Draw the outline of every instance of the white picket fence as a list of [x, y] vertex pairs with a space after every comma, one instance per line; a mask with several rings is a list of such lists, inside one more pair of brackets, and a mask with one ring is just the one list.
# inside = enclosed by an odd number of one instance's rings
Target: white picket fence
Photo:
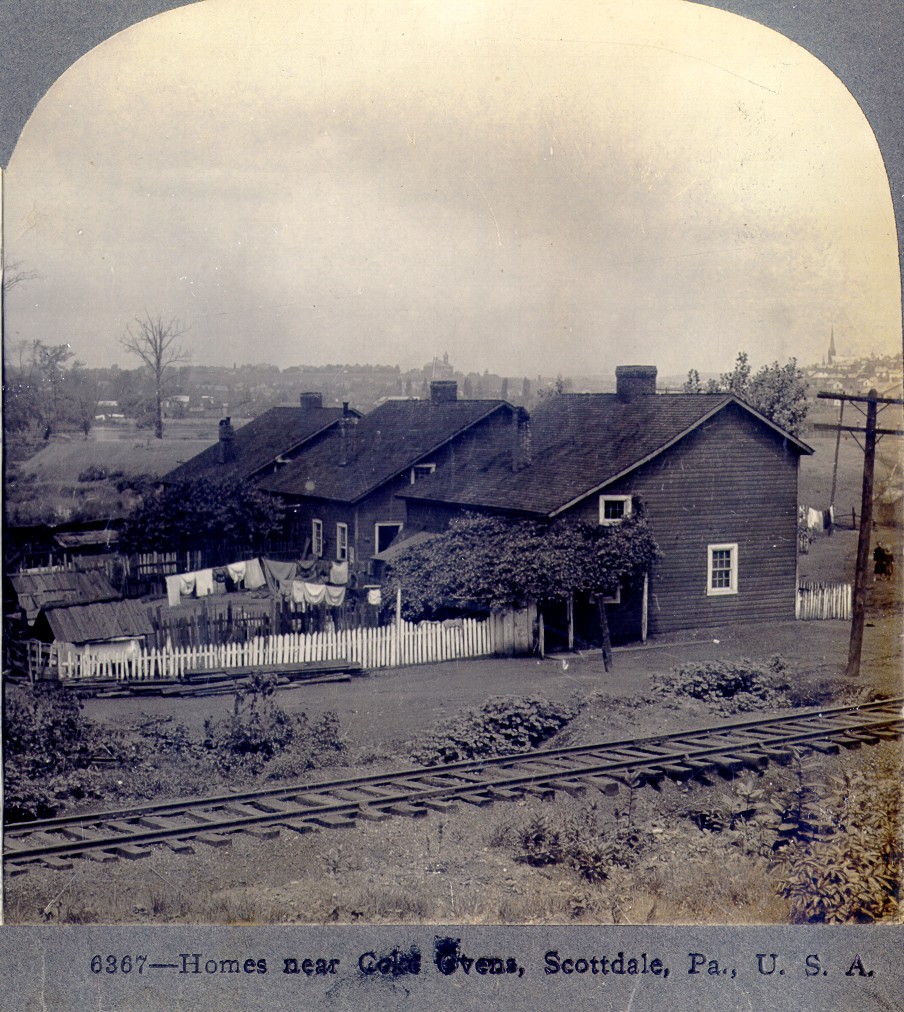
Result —
[[834, 619], [850, 621], [852, 617], [852, 586], [848, 583], [812, 581], [801, 581], [798, 588], [796, 617], [800, 620], [829, 620]]
[[112, 655], [108, 648], [101, 654], [85, 650], [64, 654], [53, 646], [47, 667], [53, 667], [52, 652], [57, 651], [56, 666], [62, 680], [97, 678], [125, 680], [176, 679], [196, 670], [342, 661], [361, 664], [365, 669], [405, 666], [492, 655], [496, 649], [493, 620], [462, 619], [444, 622], [400, 623], [385, 626], [308, 634], [296, 633], [255, 638], [243, 644], [152, 650], [124, 650], [120, 656]]

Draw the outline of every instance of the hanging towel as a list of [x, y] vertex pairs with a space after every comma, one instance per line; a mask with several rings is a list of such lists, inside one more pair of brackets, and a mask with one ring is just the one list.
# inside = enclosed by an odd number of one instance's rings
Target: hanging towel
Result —
[[834, 506], [830, 506], [828, 513], [829, 513], [829, 522], [830, 526], [835, 524], [835, 513]]
[[213, 573], [213, 569], [204, 569], [196, 572], [195, 577], [195, 593], [198, 598], [209, 596], [213, 593], [213, 586], [214, 580]]
[[244, 580], [246, 573], [246, 562], [240, 562], [227, 565], [226, 570], [231, 580], [236, 584], [240, 584]]
[[308, 603], [314, 605], [320, 605], [325, 599], [327, 589], [325, 585], [304, 582], [303, 589], [304, 600]]
[[290, 579], [288, 580], [280, 580], [278, 583], [278, 592], [281, 597], [290, 600], [294, 599], [294, 586], [295, 580]]
[[313, 575], [317, 565], [317, 559], [310, 559], [300, 560], [297, 564], [299, 577], [306, 579]]
[[822, 517], [820, 512], [812, 508], [808, 508], [807, 513], [807, 528], [813, 530], [818, 530], [822, 528]]
[[178, 575], [166, 576], [166, 581], [168, 604], [171, 608], [180, 605], [182, 577]]
[[324, 587], [327, 604], [331, 607], [340, 607], [344, 602], [346, 590], [344, 586], [335, 587], [326, 584]]
[[372, 606], [379, 607], [382, 605], [382, 596], [380, 588], [372, 588], [367, 591], [367, 604]]
[[280, 581], [291, 580], [295, 578], [297, 574], [297, 565], [293, 562], [283, 562], [275, 560], [263, 559], [263, 569], [267, 579], [267, 583], [272, 593], [277, 593]]
[[254, 558], [246, 561], [243, 565], [245, 570], [244, 575], [244, 585], [246, 590], [255, 590], [263, 587], [266, 583], [266, 579], [258, 559]]
[[334, 585], [343, 586], [347, 584], [348, 580], [348, 570], [349, 568], [347, 560], [342, 562], [334, 562], [331, 566], [329, 576], [329, 582]]
[[186, 573], [179, 576], [180, 582], [180, 591], [182, 596], [190, 596], [195, 592], [196, 582], [196, 573]]
[[304, 589], [304, 582], [297, 579], [292, 581], [292, 587], [291, 598], [294, 603], [298, 604], [302, 604], [306, 601]]

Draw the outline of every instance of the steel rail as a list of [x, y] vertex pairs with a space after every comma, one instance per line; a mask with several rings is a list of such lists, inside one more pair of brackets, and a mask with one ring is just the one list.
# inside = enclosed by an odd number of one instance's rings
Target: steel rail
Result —
[[[5, 862], [26, 868], [33, 862], [100, 851], [121, 856], [142, 856], [152, 844], [177, 842], [184, 851], [193, 838], [211, 844], [226, 844], [232, 832], [271, 831], [283, 827], [303, 833], [322, 826], [355, 825], [355, 818], [384, 818], [394, 814], [424, 815], [432, 808], [444, 808], [457, 801], [481, 804], [531, 793], [578, 792], [590, 786], [600, 789], [625, 781], [656, 782], [664, 778], [689, 779], [715, 769], [723, 772], [790, 759], [795, 746], [835, 751], [898, 736], [904, 731], [903, 697], [852, 706], [827, 708], [718, 724], [669, 734], [534, 751], [431, 767], [418, 767], [345, 779], [140, 806], [112, 811], [7, 826]], [[176, 818], [190, 823], [164, 826], [155, 821]]]

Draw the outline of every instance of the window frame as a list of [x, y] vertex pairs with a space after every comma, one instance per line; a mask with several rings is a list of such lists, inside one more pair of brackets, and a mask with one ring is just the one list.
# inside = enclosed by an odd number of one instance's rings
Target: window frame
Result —
[[316, 558], [322, 558], [324, 546], [323, 527], [323, 521], [318, 518], [312, 518], [311, 541], [312, 555]]
[[[632, 495], [618, 495], [600, 494], [599, 499], [599, 524], [603, 526], [610, 526], [620, 523], [625, 519], [632, 515]], [[616, 518], [605, 518], [605, 504], [608, 502], [621, 502], [623, 505], [623, 516]]]
[[436, 472], [436, 463], [420, 463], [412, 465], [410, 472], [410, 484], [415, 485], [418, 479], [418, 472], [421, 471], [421, 477], [426, 477]]
[[[736, 595], [738, 591], [739, 551], [738, 543], [712, 543], [707, 545], [707, 570], [706, 593], [709, 597]], [[713, 587], [713, 575], [718, 572], [725, 572], [725, 568], [714, 569], [714, 553], [726, 551], [730, 553], [729, 557], [730, 563], [728, 570], [729, 578], [729, 585], [724, 587]]]
[[396, 535], [392, 538], [393, 542], [397, 536], [401, 533], [404, 528], [404, 523], [400, 521], [376, 521], [374, 524], [374, 554], [379, 554], [380, 551], [384, 551], [387, 549], [379, 549], [380, 540], [379, 535], [379, 528], [389, 526], [398, 528]]
[[348, 524], [343, 522], [336, 522], [336, 561], [342, 562], [349, 561]]

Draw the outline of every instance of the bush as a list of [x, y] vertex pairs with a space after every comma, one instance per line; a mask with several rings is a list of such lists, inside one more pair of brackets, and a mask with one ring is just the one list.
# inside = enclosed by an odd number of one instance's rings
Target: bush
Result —
[[100, 465], [91, 465], [79, 473], [78, 478], [78, 482], [90, 482], [103, 481], [107, 479], [108, 475], [106, 468]]
[[747, 660], [684, 664], [663, 675], [654, 675], [650, 681], [654, 697], [688, 697], [706, 702], [719, 711], [728, 714], [788, 705], [788, 665], [776, 654], [766, 666]]
[[329, 712], [312, 725], [305, 714], [289, 714], [273, 698], [278, 682], [275, 676], [267, 674], [251, 675], [248, 688], [237, 690], [232, 714], [221, 721], [205, 721], [204, 747], [215, 754], [216, 760], [226, 772], [240, 768], [250, 773], [259, 772], [265, 765], [279, 756], [286, 776], [322, 764], [327, 755], [335, 756], [345, 748], [339, 737], [339, 722], [335, 713]]
[[633, 817], [633, 790], [626, 810], [616, 811], [614, 821], [603, 822], [595, 804], [563, 813], [559, 807], [554, 813], [542, 812], [529, 820], [520, 832], [517, 859], [536, 866], [564, 864], [574, 869], [588, 882], [600, 882], [610, 877], [615, 868], [631, 868], [645, 851], [650, 841], [650, 836], [638, 830]]
[[[777, 891], [791, 902], [792, 920], [796, 923], [820, 922], [831, 923], [880, 920], [896, 915], [901, 884], [901, 862], [904, 852], [899, 835], [900, 801], [900, 775], [877, 779], [859, 773], [835, 778], [828, 790], [823, 790], [819, 806], [822, 816], [817, 833], [804, 814], [799, 837], [780, 849], [774, 863]], [[793, 799], [782, 815], [786, 822], [794, 817]], [[808, 795], [816, 792], [808, 787]]]
[[426, 766], [519, 752], [534, 747], [551, 737], [574, 717], [572, 707], [535, 697], [495, 697], [478, 710], [469, 710], [457, 720], [430, 734], [411, 748], [410, 756], [413, 760]]
[[9, 687], [3, 719], [5, 758], [5, 784], [4, 807], [7, 818], [13, 821], [53, 816], [65, 807], [67, 801], [93, 796], [90, 786], [93, 779], [86, 769], [94, 756], [101, 755], [124, 758], [125, 750], [120, 737], [99, 728], [83, 716], [81, 702], [66, 690]]

